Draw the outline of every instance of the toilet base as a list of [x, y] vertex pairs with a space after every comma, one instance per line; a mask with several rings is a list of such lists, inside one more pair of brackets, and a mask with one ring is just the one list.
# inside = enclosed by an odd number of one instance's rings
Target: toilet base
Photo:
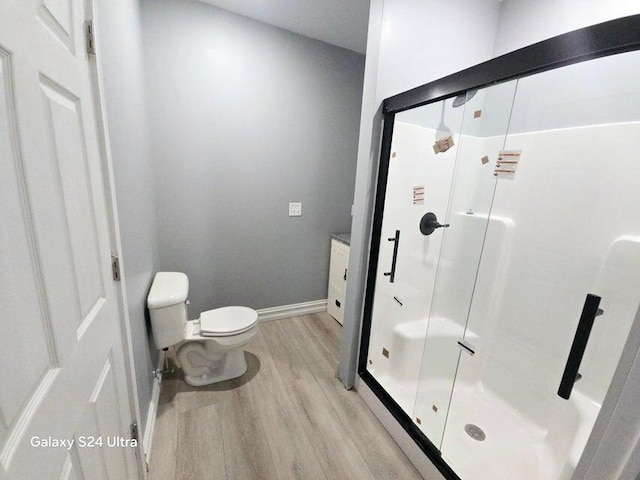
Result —
[[243, 349], [236, 349], [223, 353], [218, 353], [211, 357], [211, 352], [209, 352], [207, 365], [197, 364], [197, 360], [193, 357], [203, 357], [202, 344], [196, 345], [192, 343], [186, 345], [179, 349], [177, 356], [185, 375], [184, 379], [186, 383], [192, 386], [203, 386], [228, 380], [242, 376], [247, 370], [247, 365]]

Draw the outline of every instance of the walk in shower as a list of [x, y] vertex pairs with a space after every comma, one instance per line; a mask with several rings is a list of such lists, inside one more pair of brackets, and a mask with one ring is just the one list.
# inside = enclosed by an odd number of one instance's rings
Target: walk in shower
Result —
[[625, 51], [487, 85], [385, 116], [385, 133], [377, 196], [360, 362], [361, 377], [382, 392], [400, 420], [425, 450], [442, 459], [441, 470], [447, 477], [465, 480], [570, 480], [595, 423], [640, 304], [640, 51]]

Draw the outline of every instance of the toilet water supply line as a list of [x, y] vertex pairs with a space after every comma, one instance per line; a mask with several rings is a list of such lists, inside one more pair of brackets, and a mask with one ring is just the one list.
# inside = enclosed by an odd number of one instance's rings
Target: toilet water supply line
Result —
[[160, 383], [165, 372], [170, 374], [174, 372], [174, 369], [169, 367], [168, 358], [168, 348], [163, 348], [161, 355], [164, 355], [163, 362], [163, 368], [160, 370], [155, 367], [152, 371], [153, 378], [157, 379]]
[[[154, 379], [158, 379], [159, 382], [161, 382], [164, 374], [166, 373], [171, 374], [174, 372], [174, 367], [169, 368], [168, 357], [168, 347], [164, 347], [162, 351], [161, 355], [164, 355], [163, 362], [163, 367], [160, 371], [156, 368], [152, 369], [152, 375]], [[184, 302], [186, 306], [190, 305], [190, 301], [188, 299]]]

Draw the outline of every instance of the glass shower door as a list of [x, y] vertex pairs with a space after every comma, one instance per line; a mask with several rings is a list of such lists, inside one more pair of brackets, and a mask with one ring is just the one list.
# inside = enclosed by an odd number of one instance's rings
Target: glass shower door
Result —
[[504, 142], [516, 85], [513, 81], [467, 93], [458, 97], [409, 110], [396, 115], [386, 188], [367, 363], [367, 369], [436, 446], [440, 446], [456, 371], [461, 342], [463, 337], [496, 182], [494, 165]]
[[475, 355], [461, 354], [441, 448], [443, 458], [463, 480], [569, 480], [576, 469], [603, 402], [640, 303], [640, 86], [636, 77], [640, 67], [640, 52], [631, 52], [585, 62], [520, 79], [504, 149], [522, 152], [511, 174], [498, 178], [465, 336], [474, 345]]
[[409, 416], [413, 416], [413, 411], [433, 289], [442, 240], [441, 228], [431, 236], [422, 235], [419, 226], [422, 218], [430, 211], [442, 220], [446, 217], [458, 146], [464, 108], [453, 108], [453, 98], [396, 114], [386, 189], [375, 286], [367, 362], [367, 369]]
[[445, 222], [451, 226], [444, 230], [431, 302], [430, 314], [421, 361], [421, 369], [414, 411], [414, 421], [438, 449], [441, 445], [460, 354], [469, 355], [475, 351], [478, 340], [474, 332], [466, 329], [469, 310], [474, 292], [476, 278], [488, 224], [503, 221], [491, 215], [492, 203], [497, 180], [495, 175], [496, 163], [504, 147], [517, 81], [511, 81], [467, 93], [465, 107], [454, 176]]

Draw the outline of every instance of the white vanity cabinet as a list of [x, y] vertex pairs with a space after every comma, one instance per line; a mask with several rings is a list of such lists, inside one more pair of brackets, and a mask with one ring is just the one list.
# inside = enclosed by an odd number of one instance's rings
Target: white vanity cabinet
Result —
[[344, 314], [344, 303], [348, 273], [349, 253], [350, 249], [349, 245], [335, 239], [331, 239], [331, 251], [328, 290], [328, 300], [327, 311], [333, 317], [342, 325]]

